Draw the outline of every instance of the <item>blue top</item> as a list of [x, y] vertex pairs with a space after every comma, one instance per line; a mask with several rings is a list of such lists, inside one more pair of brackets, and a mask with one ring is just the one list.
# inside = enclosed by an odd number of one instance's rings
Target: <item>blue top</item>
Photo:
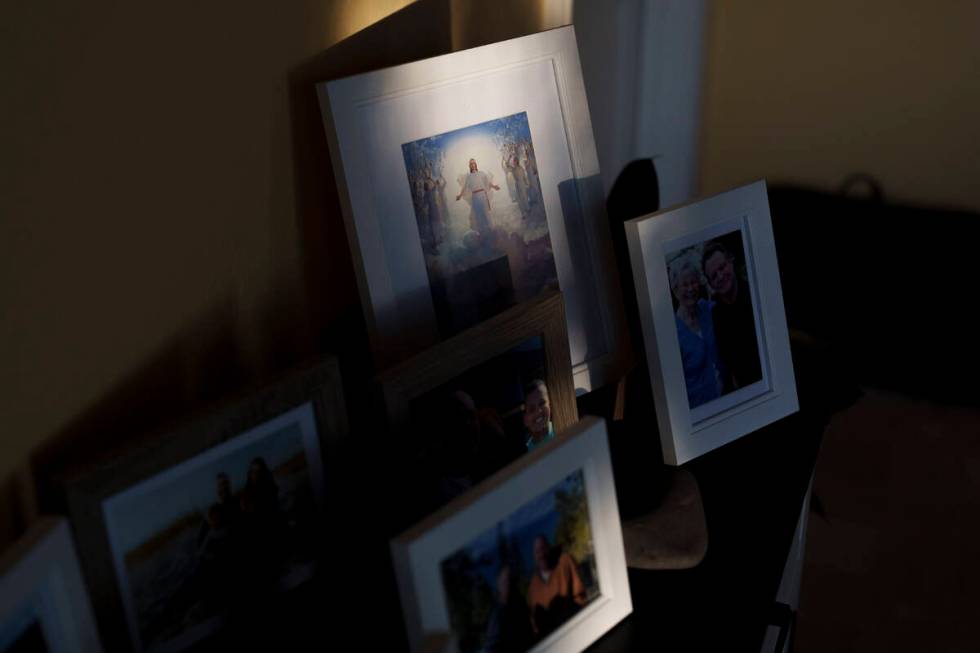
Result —
[[532, 451], [535, 448], [542, 445], [552, 439], [555, 434], [554, 428], [552, 423], [549, 419], [548, 426], [548, 433], [539, 443], [535, 443], [533, 436], [528, 435], [525, 443], [528, 452]]
[[719, 397], [722, 389], [721, 379], [722, 365], [719, 357], [712, 316], [714, 302], [699, 298], [696, 311], [701, 330], [701, 335], [694, 333], [681, 318], [675, 315], [689, 405], [692, 409]]

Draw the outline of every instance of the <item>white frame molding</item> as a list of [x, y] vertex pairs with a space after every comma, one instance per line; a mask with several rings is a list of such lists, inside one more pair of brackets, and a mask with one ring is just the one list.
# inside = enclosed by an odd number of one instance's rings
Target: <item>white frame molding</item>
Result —
[[632, 601], [628, 581], [622, 535], [605, 424], [602, 420], [589, 416], [573, 428], [494, 475], [393, 540], [390, 545], [399, 588], [406, 627], [413, 653], [421, 652], [426, 636], [451, 631], [449, 613], [441, 580], [440, 565], [444, 559], [469, 543], [472, 538], [509, 516], [538, 494], [545, 492], [578, 469], [584, 473], [600, 595], [562, 626], [531, 649], [536, 652], [550, 651], [583, 650], [632, 612]]
[[[570, 26], [316, 85], [361, 296], [375, 357], [381, 370], [408, 357], [439, 341], [427, 276], [400, 148], [402, 144], [526, 110], [531, 126], [560, 288], [565, 296], [571, 357], [577, 393], [586, 392], [617, 379], [625, 368], [628, 345], [605, 208], [605, 199], [574, 31]], [[570, 208], [559, 200], [558, 186], [571, 183], [577, 205]]]
[[[629, 221], [626, 227], [649, 371], [655, 400], [664, 459], [668, 464], [679, 465], [799, 410], [765, 181], [759, 181], [724, 193]], [[665, 262], [667, 255], [680, 248], [740, 228], [742, 232], [762, 359], [763, 380], [693, 409], [689, 407]]]
[[28, 610], [38, 622], [49, 650], [58, 653], [69, 651], [83, 653], [100, 653], [102, 649], [89, 599], [83, 579], [68, 523], [64, 518], [47, 517], [39, 520], [0, 560], [0, 625], [5, 625], [21, 610]]

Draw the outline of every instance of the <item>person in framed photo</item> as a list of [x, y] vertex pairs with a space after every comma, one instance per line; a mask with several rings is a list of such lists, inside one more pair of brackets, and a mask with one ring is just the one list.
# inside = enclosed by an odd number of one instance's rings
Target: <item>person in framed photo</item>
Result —
[[[187, 599], [194, 593], [196, 601], [190, 611], [194, 616], [225, 611], [235, 606], [235, 602], [243, 596], [242, 591], [246, 588], [242, 573], [244, 566], [238, 537], [233, 525], [227, 521], [229, 513], [216, 504], [211, 506], [206, 515], [207, 533], [197, 548], [197, 567], [182, 593], [178, 593], [179, 599]], [[174, 610], [178, 610], [179, 602], [170, 603]]]
[[422, 187], [422, 205], [418, 211], [420, 236], [423, 248], [428, 253], [433, 255], [437, 254], [443, 241], [446, 228], [447, 214], [444, 190], [446, 185], [446, 179], [440, 174], [433, 175], [432, 167], [427, 165], [423, 172]]
[[[701, 260], [702, 269], [712, 294], [713, 305], [712, 318], [719, 356], [727, 373], [724, 379], [726, 383], [725, 392], [736, 390], [761, 380], [762, 374], [751, 295], [747, 278], [737, 265], [736, 257], [720, 238], [705, 244]], [[736, 232], [732, 235], [738, 237], [740, 246], [740, 233]]]
[[534, 639], [528, 607], [520, 594], [520, 578], [511, 565], [504, 561], [496, 575], [496, 595], [487, 625], [483, 649], [487, 653], [507, 653], [528, 650], [533, 643]]
[[491, 209], [491, 199], [493, 191], [499, 191], [500, 187], [494, 184], [491, 174], [478, 169], [478, 165], [475, 159], [471, 158], [468, 163], [470, 172], [459, 177], [460, 192], [456, 195], [456, 201], [463, 199], [470, 204], [470, 228], [484, 236], [489, 236], [492, 230]]
[[148, 627], [150, 633], [169, 632], [175, 622], [202, 621], [215, 614], [227, 613], [262, 598], [265, 591], [276, 586], [285, 562], [287, 525], [280, 507], [280, 490], [265, 458], [260, 456], [252, 459], [245, 471], [243, 489], [235, 496], [230, 475], [222, 470], [215, 476], [217, 501], [206, 509], [186, 576], [172, 596], [162, 602], [163, 609]]
[[577, 469], [544, 492], [533, 498], [520, 497], [523, 504], [479, 533], [469, 532], [470, 542], [449, 548], [441, 555], [439, 580], [445, 593], [449, 620], [460, 653], [497, 653], [526, 651], [566, 625], [585, 606], [601, 595], [597, 571], [595, 540], [586, 491], [584, 469]]
[[543, 638], [574, 615], [587, 601], [587, 593], [574, 560], [569, 554], [551, 545], [543, 534], [539, 534], [533, 541], [533, 553], [535, 564], [535, 569], [527, 589], [527, 597], [533, 629], [538, 638]]
[[551, 408], [547, 384], [542, 379], [533, 379], [525, 388], [525, 400], [523, 406], [523, 419], [524, 425], [527, 430], [527, 436], [525, 444], [529, 452], [554, 437], [555, 432], [551, 419]]
[[499, 415], [493, 407], [478, 404], [470, 393], [457, 385], [448, 390], [440, 393], [424, 404], [427, 417], [416, 425], [418, 438], [427, 443], [416, 456], [419, 469], [418, 481], [423, 485], [431, 485], [425, 503], [433, 510], [466, 491], [481, 480], [511, 462], [524, 452], [519, 441], [507, 436]]
[[197, 554], [200, 574], [204, 580], [200, 583], [205, 604], [219, 609], [234, 596], [242, 565], [239, 528], [242, 514], [240, 500], [233, 495], [231, 479], [227, 473], [219, 472], [216, 477], [216, 487], [217, 501], [208, 508], [198, 539]]
[[519, 156], [517, 144], [511, 144], [505, 148], [505, 152], [502, 161], [502, 165], [506, 173], [507, 178], [513, 187], [513, 200], [518, 203], [522, 219], [526, 220], [530, 211], [530, 192], [528, 178], [525, 168], [521, 164], [521, 157]]
[[[559, 285], [547, 216], [534, 160], [530, 127], [525, 111], [496, 118], [451, 131], [430, 135], [402, 144], [402, 154], [431, 295], [435, 321], [440, 333], [446, 338]], [[446, 179], [454, 177], [458, 185], [454, 201], [447, 201]], [[499, 161], [500, 171], [490, 171]]]
[[533, 145], [530, 140], [523, 141], [524, 161], [524, 165], [527, 173], [529, 188], [529, 203], [532, 205], [540, 204], [542, 200], [540, 188], [540, 182], [535, 159]]
[[255, 457], [249, 465], [244, 488], [240, 500], [242, 523], [241, 533], [244, 561], [250, 567], [254, 580], [272, 586], [278, 578], [284, 561], [284, 538], [286, 531], [286, 523], [280, 507], [280, 490], [268, 465], [263, 457]]
[[217, 508], [222, 514], [222, 521], [233, 528], [237, 525], [240, 515], [240, 505], [233, 492], [231, 479], [228, 474], [222, 471], [216, 475], [216, 492], [217, 502], [212, 507]]
[[700, 261], [693, 250], [687, 250], [668, 263], [669, 284], [676, 303], [675, 319], [689, 405], [692, 409], [720, 397], [724, 389], [725, 370], [718, 350], [712, 313], [715, 303], [705, 298], [705, 286]]

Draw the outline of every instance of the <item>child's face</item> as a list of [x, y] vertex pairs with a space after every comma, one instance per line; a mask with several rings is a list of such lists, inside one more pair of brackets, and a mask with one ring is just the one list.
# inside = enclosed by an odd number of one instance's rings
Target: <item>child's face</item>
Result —
[[550, 403], [547, 390], [541, 387], [537, 387], [527, 395], [525, 403], [524, 414], [524, 424], [528, 431], [533, 434], [547, 433], [551, 416], [550, 407]]

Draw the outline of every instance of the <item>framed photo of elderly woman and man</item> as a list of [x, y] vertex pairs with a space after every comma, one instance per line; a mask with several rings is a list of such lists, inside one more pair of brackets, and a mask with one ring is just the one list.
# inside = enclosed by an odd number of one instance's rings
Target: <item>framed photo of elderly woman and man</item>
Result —
[[798, 404], [765, 183], [761, 181], [690, 204], [629, 221], [626, 228], [665, 461], [677, 465], [796, 411]]

